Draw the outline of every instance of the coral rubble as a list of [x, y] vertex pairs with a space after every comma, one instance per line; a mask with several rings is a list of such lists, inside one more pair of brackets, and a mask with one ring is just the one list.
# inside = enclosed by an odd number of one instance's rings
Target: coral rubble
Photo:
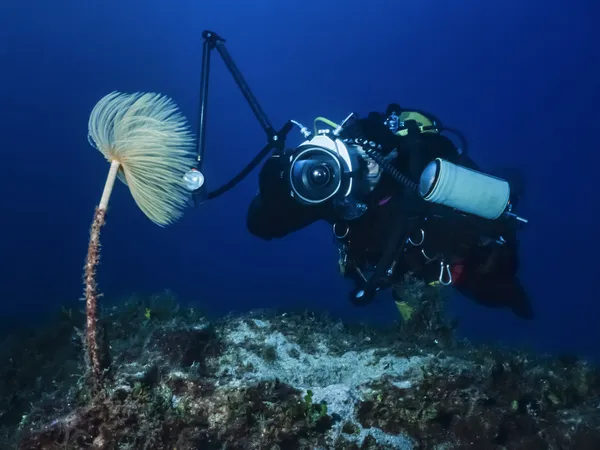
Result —
[[0, 349], [0, 448], [41, 449], [341, 449], [600, 449], [600, 371], [578, 359], [541, 357], [523, 352], [473, 346], [465, 341], [448, 342], [446, 330], [444, 343], [430, 330], [412, 338], [401, 325], [385, 329], [349, 325], [311, 313], [255, 312], [211, 321], [194, 309], [178, 308], [169, 295], [146, 300], [129, 301], [104, 312], [102, 322], [110, 347], [111, 369], [101, 394], [93, 396], [85, 382], [81, 344], [73, 328], [84, 323], [81, 314], [65, 314], [51, 326], [5, 342]]

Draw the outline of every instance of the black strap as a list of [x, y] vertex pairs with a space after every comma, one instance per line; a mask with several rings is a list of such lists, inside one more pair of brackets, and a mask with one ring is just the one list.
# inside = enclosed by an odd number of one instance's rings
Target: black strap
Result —
[[[416, 225], [420, 220], [423, 201], [417, 194], [410, 189], [402, 189], [402, 194], [398, 193], [391, 198], [392, 215], [391, 226], [387, 244], [371, 277], [351, 295], [351, 302], [357, 306], [363, 306], [372, 302], [377, 291], [380, 287], [393, 263], [402, 259], [407, 240]], [[404, 139], [409, 158], [409, 171], [413, 179], [418, 179], [421, 161], [419, 131], [415, 121], [409, 124], [408, 138]]]
[[[352, 294], [351, 301], [355, 306], [363, 306], [372, 302], [376, 293], [382, 282], [386, 277], [387, 271], [395, 261], [401, 259], [408, 238], [415, 225], [418, 223], [419, 216], [406, 202], [415, 202], [407, 196], [398, 195], [390, 200], [393, 204], [393, 217], [391, 223], [391, 228], [386, 247], [381, 256], [374, 272], [364, 285], [358, 287], [357, 291]], [[361, 295], [357, 296], [360, 291]]]

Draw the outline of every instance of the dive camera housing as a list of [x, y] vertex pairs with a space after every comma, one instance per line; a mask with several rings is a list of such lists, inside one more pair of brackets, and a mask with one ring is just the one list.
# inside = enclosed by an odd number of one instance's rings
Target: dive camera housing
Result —
[[297, 147], [292, 154], [289, 161], [288, 180], [292, 197], [303, 204], [316, 205], [324, 203], [330, 200], [342, 200], [350, 197], [360, 200], [370, 191], [379, 180], [380, 175], [378, 167], [368, 158], [360, 145], [343, 141], [334, 135], [320, 134], [308, 139]]
[[352, 171], [352, 167], [355, 162], [351, 160], [350, 153], [344, 143], [339, 140], [322, 135], [318, 135], [300, 144], [290, 157], [288, 179], [292, 196], [301, 203], [314, 205], [324, 203], [342, 192], [350, 192], [353, 181], [349, 175]]

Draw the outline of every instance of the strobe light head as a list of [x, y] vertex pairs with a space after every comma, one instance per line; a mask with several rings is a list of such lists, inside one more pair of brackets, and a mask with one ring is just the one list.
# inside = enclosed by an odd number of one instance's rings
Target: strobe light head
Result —
[[309, 144], [300, 147], [295, 151], [291, 158], [289, 173], [289, 182], [292, 194], [296, 199], [302, 203], [314, 205], [323, 203], [337, 195], [342, 190], [344, 182], [343, 175], [345, 171], [344, 162], [336, 152], [322, 146]]

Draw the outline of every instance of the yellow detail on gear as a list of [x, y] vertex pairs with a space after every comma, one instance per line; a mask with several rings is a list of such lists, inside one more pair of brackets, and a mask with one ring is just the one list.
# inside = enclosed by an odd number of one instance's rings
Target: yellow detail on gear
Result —
[[[439, 131], [435, 128], [424, 130], [422, 128], [434, 126], [432, 121], [422, 114], [417, 112], [405, 111], [400, 114], [398, 120], [401, 122], [405, 122], [409, 120], [414, 120], [417, 124], [419, 128], [422, 133], [438, 133]], [[396, 134], [404, 136], [409, 132], [405, 129], [397, 132]]]
[[322, 122], [328, 125], [333, 128], [337, 128], [338, 126], [339, 125], [330, 120], [324, 117], [318, 117], [314, 119], [314, 134], [317, 135], [317, 124], [318, 122]]
[[414, 310], [414, 308], [410, 306], [407, 302], [403, 301], [397, 301], [395, 302], [400, 314], [402, 317], [403, 321], [409, 321], [412, 317]]

